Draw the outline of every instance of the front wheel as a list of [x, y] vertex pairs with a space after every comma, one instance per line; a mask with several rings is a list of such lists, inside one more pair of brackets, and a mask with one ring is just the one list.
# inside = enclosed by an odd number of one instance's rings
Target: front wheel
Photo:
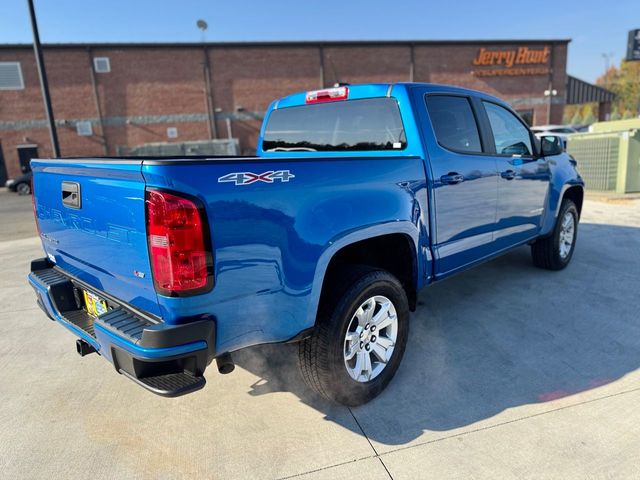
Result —
[[576, 206], [572, 200], [566, 199], [562, 202], [556, 222], [555, 228], [550, 236], [542, 239], [538, 239], [531, 247], [532, 256], [534, 264], [538, 267], [550, 270], [560, 270], [564, 268], [569, 264], [574, 252], [577, 236], [577, 232], [579, 216]]
[[402, 358], [408, 337], [409, 323], [409, 309], [406, 294], [400, 282], [390, 273], [379, 270], [361, 270], [355, 275], [345, 275], [341, 284], [335, 286], [334, 293], [325, 297], [321, 306], [316, 326], [311, 337], [302, 341], [299, 347], [300, 368], [306, 383], [323, 396], [338, 403], [354, 406], [368, 402], [382, 392], [394, 376]]

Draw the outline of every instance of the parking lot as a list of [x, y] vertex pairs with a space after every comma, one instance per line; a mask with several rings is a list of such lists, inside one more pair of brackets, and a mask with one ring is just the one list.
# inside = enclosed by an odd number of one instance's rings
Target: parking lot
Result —
[[259, 347], [237, 353], [235, 373], [223, 377], [210, 368], [205, 389], [177, 400], [158, 397], [136, 386], [98, 356], [78, 357], [71, 332], [49, 321], [38, 308], [26, 279], [30, 259], [42, 255], [32, 219], [31, 199], [0, 191], [0, 392], [0, 468], [5, 478], [292, 478], [563, 478], [640, 478], [640, 200], [586, 201], [573, 262], [566, 270], [552, 273], [532, 267], [528, 246], [424, 290], [412, 319], [410, 338], [403, 364], [388, 390], [368, 405], [350, 409], [329, 404], [309, 394], [296, 369], [295, 345]]

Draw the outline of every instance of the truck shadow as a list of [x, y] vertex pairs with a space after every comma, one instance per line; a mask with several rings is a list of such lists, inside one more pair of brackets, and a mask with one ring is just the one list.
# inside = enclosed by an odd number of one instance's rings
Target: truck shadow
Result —
[[[429, 287], [420, 294], [418, 310], [413, 314], [408, 345], [403, 362], [395, 378], [384, 393], [369, 404], [352, 410], [369, 439], [394, 446], [411, 441], [428, 431], [448, 431], [488, 419], [507, 409], [524, 405], [548, 402], [599, 387], [617, 380], [640, 367], [640, 298], [640, 229], [608, 225], [581, 224], [578, 245], [572, 264], [562, 272], [542, 271], [532, 266], [528, 247], [523, 247], [489, 263]], [[257, 396], [277, 391], [289, 391], [333, 420], [359, 433], [358, 427], [341, 419], [351, 417], [333, 414], [340, 408], [314, 396], [304, 384], [297, 368], [297, 345], [265, 345], [238, 352], [234, 357], [238, 365], [262, 378], [250, 387], [249, 394]]]

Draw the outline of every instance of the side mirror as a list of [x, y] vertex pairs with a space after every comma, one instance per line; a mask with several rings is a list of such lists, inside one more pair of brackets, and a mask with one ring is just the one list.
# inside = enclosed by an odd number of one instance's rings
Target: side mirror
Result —
[[541, 142], [541, 150], [542, 156], [552, 156], [560, 154], [563, 152], [563, 147], [561, 139], [557, 136], [550, 135], [548, 136], [542, 136], [540, 140]]
[[529, 147], [523, 142], [521, 141], [514, 144], [508, 146], [502, 149], [500, 153], [504, 154], [513, 155], [530, 155]]

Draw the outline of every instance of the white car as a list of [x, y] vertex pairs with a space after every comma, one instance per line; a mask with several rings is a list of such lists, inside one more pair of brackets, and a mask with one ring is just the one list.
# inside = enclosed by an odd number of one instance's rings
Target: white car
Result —
[[542, 125], [540, 126], [531, 127], [531, 131], [539, 138], [550, 135], [556, 136], [560, 138], [562, 142], [564, 150], [566, 146], [568, 135], [579, 132], [576, 129], [570, 126], [562, 125]]

